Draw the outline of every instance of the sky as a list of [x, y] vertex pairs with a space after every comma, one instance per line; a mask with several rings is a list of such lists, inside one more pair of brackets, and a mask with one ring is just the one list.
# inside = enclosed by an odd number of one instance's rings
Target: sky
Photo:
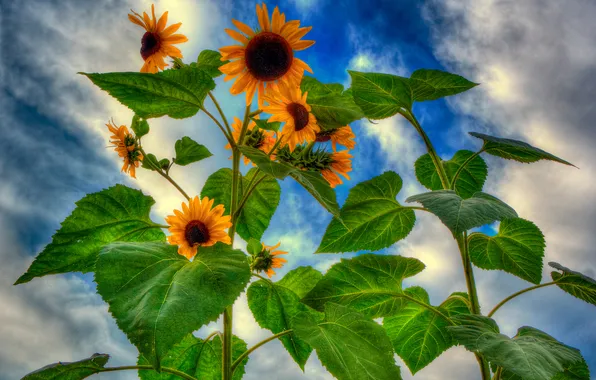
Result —
[[[544, 161], [528, 165], [485, 156], [490, 175], [484, 189], [513, 207], [521, 217], [531, 220], [546, 234], [546, 262], [554, 261], [596, 278], [596, 182], [595, 125], [596, 115], [596, 2], [589, 0], [546, 1], [450, 0], [370, 0], [366, 1], [292, 0], [266, 3], [313, 28], [307, 37], [317, 44], [297, 55], [311, 66], [319, 81], [350, 84], [347, 69], [409, 75], [418, 68], [441, 69], [460, 74], [481, 85], [459, 96], [414, 106], [415, 112], [442, 157], [448, 159], [459, 149], [476, 150], [481, 144], [466, 133], [472, 131], [523, 140], [576, 164], [575, 168]], [[107, 121], [113, 117], [118, 124], [130, 124], [132, 113], [76, 72], [138, 71], [143, 64], [139, 52], [142, 30], [127, 20], [128, 9], [149, 10], [150, 1], [25, 0], [17, 2], [0, 0], [0, 292], [0, 380], [12, 380], [52, 362], [80, 360], [98, 352], [111, 354], [110, 366], [136, 363], [136, 350], [118, 329], [105, 304], [96, 293], [92, 275], [70, 274], [44, 277], [16, 287], [11, 284], [21, 275], [74, 208], [75, 200], [118, 183], [138, 188], [157, 200], [151, 216], [157, 223], [179, 206], [183, 198], [156, 173], [140, 170], [137, 181], [119, 172], [121, 163], [108, 145]], [[494, 315], [503, 332], [511, 337], [520, 326], [531, 325], [582, 351], [596, 379], [596, 308], [549, 286], [527, 294], [507, 304]], [[415, 180], [413, 162], [426, 151], [417, 134], [403, 119], [396, 117], [372, 123], [365, 120], [352, 123], [357, 142], [350, 181], [337, 188], [340, 205], [353, 185], [391, 169], [399, 173], [405, 184], [397, 200], [425, 191]], [[281, 241], [290, 261], [276, 277], [302, 264], [324, 271], [346, 254], [313, 255], [331, 216], [300, 187], [288, 180], [281, 182], [283, 199], [263, 240], [272, 244]], [[406, 239], [379, 253], [416, 257], [426, 263], [427, 269], [407, 282], [427, 288], [433, 304], [439, 303], [454, 291], [465, 290], [459, 253], [448, 231], [434, 216], [418, 214], [415, 228]], [[223, 29], [232, 27], [231, 17], [255, 25], [254, 1], [163, 0], [155, 2], [158, 14], [168, 9], [170, 22], [183, 22], [180, 31], [191, 40], [180, 46], [187, 62], [194, 60], [200, 51], [232, 44]], [[173, 157], [175, 141], [186, 135], [207, 146], [215, 157], [170, 173], [188, 193], [198, 194], [206, 178], [222, 166], [231, 166], [224, 139], [201, 113], [189, 120], [151, 119], [152, 131], [143, 141], [144, 148], [162, 157]], [[313, 353], [303, 373], [276, 340], [250, 356], [245, 379], [332, 379]], [[414, 377], [418, 379], [479, 379], [475, 358], [461, 347], [453, 347]], [[506, 296], [530, 284], [507, 273], [475, 269], [482, 309], [489, 310]], [[234, 306], [234, 331], [251, 346], [271, 334], [256, 325], [243, 294]], [[219, 79], [215, 93], [228, 116], [243, 114], [244, 97], [229, 95], [230, 84]], [[133, 371], [95, 375], [99, 379], [136, 379]], [[413, 377], [399, 358], [405, 380]], [[217, 327], [215, 323], [203, 328], [198, 335]], [[549, 270], [545, 267], [542, 281], [549, 281]]]

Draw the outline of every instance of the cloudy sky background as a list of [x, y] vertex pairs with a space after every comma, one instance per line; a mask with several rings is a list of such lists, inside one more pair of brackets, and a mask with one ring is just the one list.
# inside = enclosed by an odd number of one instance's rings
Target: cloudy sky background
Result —
[[[293, 0], [278, 3], [288, 17], [314, 27], [308, 38], [318, 42], [299, 56], [311, 65], [320, 81], [350, 84], [346, 69], [408, 75], [417, 68], [437, 68], [459, 73], [482, 85], [460, 96], [415, 106], [415, 111], [444, 159], [463, 148], [476, 150], [481, 144], [466, 133], [474, 131], [521, 139], [575, 163], [579, 170], [546, 161], [528, 165], [486, 157], [490, 176], [485, 189], [515, 208], [520, 216], [536, 223], [547, 237], [546, 258], [596, 278], [596, 205], [596, 169], [594, 121], [596, 117], [596, 3], [590, 0], [546, 1], [446, 0], [344, 1], [340, 8], [335, 1]], [[0, 1], [0, 121], [0, 380], [12, 380], [51, 362], [80, 360], [96, 352], [112, 354], [111, 365], [124, 365], [136, 362], [136, 350], [116, 326], [103, 301], [95, 293], [91, 275], [48, 276], [17, 287], [11, 285], [23, 272], [83, 195], [120, 183], [139, 188], [157, 200], [152, 216], [156, 222], [181, 205], [182, 197], [155, 173], [141, 170], [136, 181], [120, 173], [120, 163], [112, 150], [106, 149], [108, 134], [104, 125], [111, 116], [119, 124], [129, 124], [132, 113], [75, 72], [137, 71], [143, 63], [138, 51], [143, 31], [126, 20], [129, 9], [149, 10], [149, 1], [24, 1], [18, 2]], [[512, 336], [521, 325], [532, 325], [581, 350], [596, 374], [596, 309], [551, 286], [525, 295], [506, 305], [495, 316], [503, 332]], [[424, 190], [416, 184], [412, 164], [425, 150], [414, 130], [397, 117], [374, 124], [363, 121], [352, 124], [357, 136], [353, 180], [337, 189], [342, 203], [349, 188], [386, 170], [396, 170], [405, 181], [400, 200]], [[271, 244], [281, 240], [291, 259], [280, 275], [299, 265], [311, 265], [323, 271], [339, 259], [340, 255], [313, 255], [330, 217], [303, 189], [288, 181], [282, 182], [282, 202], [264, 239]], [[457, 246], [444, 226], [432, 216], [419, 214], [416, 227], [407, 239], [384, 251], [422, 259], [428, 268], [408, 283], [426, 287], [436, 305], [452, 292], [465, 289]], [[169, 22], [184, 22], [181, 30], [191, 41], [180, 46], [188, 62], [201, 51], [231, 44], [222, 28], [231, 27], [231, 17], [255, 25], [254, 2], [229, 1], [161, 1], [156, 2], [157, 11], [169, 10]], [[187, 135], [207, 146], [216, 156], [170, 174], [190, 193], [198, 194], [206, 178], [218, 168], [230, 165], [223, 138], [205, 116], [180, 121], [166, 118], [151, 121], [152, 133], [143, 140], [145, 149], [160, 156], [173, 157], [175, 140]], [[245, 379], [331, 379], [313, 353], [303, 374], [278, 342], [271, 342], [251, 356]], [[416, 379], [476, 379], [479, 375], [474, 357], [461, 348], [453, 348], [416, 375]], [[488, 310], [507, 295], [530, 285], [512, 275], [475, 269], [483, 310]], [[242, 297], [235, 306], [234, 329], [250, 346], [271, 334], [256, 325]], [[243, 114], [243, 98], [229, 95], [229, 84], [219, 79], [216, 94], [228, 116]], [[133, 371], [96, 375], [100, 379], [135, 379]], [[413, 378], [405, 365], [401, 367], [405, 379]], [[545, 268], [543, 280], [551, 278]]]

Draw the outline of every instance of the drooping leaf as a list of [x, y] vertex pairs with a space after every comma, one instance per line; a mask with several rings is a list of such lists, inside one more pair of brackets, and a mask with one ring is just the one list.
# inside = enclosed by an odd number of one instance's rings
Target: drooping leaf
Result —
[[[170, 350], [162, 361], [162, 366], [175, 369], [198, 379], [205, 380], [222, 380], [222, 368], [221, 364], [222, 358], [222, 346], [220, 337], [216, 336], [207, 342], [190, 334], [177, 344]], [[176, 375], [163, 372], [159, 373], [152, 370], [139, 370], [139, 376], [141, 380], [178, 380], [181, 378]], [[247, 350], [247, 345], [243, 340], [234, 335], [232, 339], [232, 361], [236, 360], [239, 356]], [[247, 356], [239, 365], [235, 371], [233, 377], [234, 380], [241, 380], [245, 372], [245, 366], [248, 360]], [[150, 364], [144, 356], [139, 354], [138, 365], [146, 365]]]
[[296, 335], [314, 347], [321, 362], [333, 376], [340, 380], [401, 380], [400, 368], [395, 364], [391, 344], [383, 328], [375, 322], [367, 318], [363, 315], [344, 306], [331, 303], [327, 303], [325, 307], [325, 318], [321, 320], [316, 320], [311, 313], [300, 313], [292, 321]]
[[572, 166], [574, 165], [562, 159], [522, 141], [496, 137], [474, 132], [469, 132], [470, 135], [484, 140], [484, 151], [489, 154], [503, 158], [510, 159], [524, 163], [532, 163], [543, 159], [553, 161]]
[[361, 109], [356, 104], [353, 97], [341, 94], [333, 94], [317, 97], [312, 97], [309, 95], [306, 102], [311, 106], [311, 112], [316, 117], [317, 123], [323, 130], [329, 130], [342, 127], [362, 118], [364, 116]]
[[24, 376], [21, 380], [79, 380], [84, 379], [94, 374], [101, 373], [109, 359], [109, 355], [105, 354], [94, 354], [89, 358], [75, 362], [60, 362], [49, 365], [35, 371]]
[[564, 291], [579, 299], [596, 306], [596, 280], [580, 273], [569, 269], [555, 262], [549, 262], [549, 266], [550, 266], [562, 272], [560, 273], [555, 271], [551, 272], [552, 279], [557, 282], [556, 285]]
[[351, 259], [341, 259], [340, 263], [334, 264], [310, 292], [301, 301], [317, 310], [323, 311], [326, 303], [330, 302], [346, 306], [360, 312], [369, 317], [374, 318], [389, 316], [394, 314], [403, 307], [406, 295], [402, 288], [402, 282], [405, 278], [413, 276], [424, 269], [424, 264], [415, 258], [410, 258], [394, 255], [386, 255], [364, 254]]
[[[301, 303], [299, 295], [294, 292], [292, 288], [307, 289], [312, 288], [321, 276], [320, 272], [308, 267], [301, 267], [284, 276], [285, 281], [272, 282], [264, 280], [260, 280], [251, 284], [247, 291], [248, 304], [259, 326], [269, 330], [275, 334], [292, 328], [291, 321], [298, 313], [317, 313]], [[293, 333], [280, 337], [283, 345], [302, 370], [312, 351], [312, 347]], [[302, 280], [299, 276], [305, 276]]]
[[538, 285], [541, 281], [545, 243], [545, 239], [539, 228], [531, 222], [520, 218], [502, 220], [500, 224], [499, 233], [495, 236], [490, 237], [484, 234], [477, 232], [470, 234], [468, 241], [471, 261], [480, 268], [492, 270], [503, 270]]
[[[456, 193], [465, 199], [469, 198], [475, 193], [481, 191], [488, 174], [487, 166], [484, 160], [479, 156], [477, 156], [467, 163], [458, 176], [454, 189]], [[416, 177], [422, 185], [431, 190], [442, 190], [443, 186], [432, 160], [429, 154], [425, 154], [418, 159], [415, 163], [415, 169]], [[461, 150], [456, 152], [452, 159], [442, 162], [444, 168], [450, 183], [459, 169], [474, 153], [467, 150]]]
[[205, 146], [198, 143], [189, 137], [185, 136], [183, 138], [176, 141], [175, 145], [176, 157], [173, 161], [178, 165], [184, 166], [191, 163], [199, 161], [212, 156], [212, 154]]
[[399, 204], [395, 199], [402, 186], [402, 180], [396, 173], [389, 171], [370, 180], [361, 183], [352, 188], [345, 203], [341, 208], [339, 218], [334, 218], [328, 226], [321, 243], [316, 253], [348, 252], [362, 250], [378, 250], [389, 246], [406, 237], [412, 229], [415, 223], [415, 215], [413, 210]]
[[281, 125], [281, 122], [275, 121], [277, 122], [269, 122], [268, 119], [257, 119], [253, 118], [252, 120], [255, 122], [258, 128], [265, 130], [276, 132], [280, 129]]
[[577, 349], [565, 345], [544, 332], [531, 327], [521, 327], [513, 339], [499, 333], [498, 325], [490, 318], [477, 315], [460, 315], [453, 318], [457, 324], [448, 328], [455, 340], [466, 347], [470, 351], [482, 354], [491, 364], [502, 367], [506, 371], [521, 377], [525, 380], [550, 380], [559, 373], [583, 360], [582, 356]]
[[227, 306], [231, 305], [244, 289], [250, 277], [250, 272], [246, 258], [242, 252], [222, 243], [209, 247], [201, 247], [192, 262], [177, 253], [177, 247], [164, 243], [114, 243], [104, 248], [98, 258], [96, 267], [95, 278], [98, 292], [109, 305], [109, 309], [121, 329], [149, 362], [157, 369], [168, 351], [185, 336], [217, 318]]
[[254, 148], [245, 146], [240, 146], [239, 150], [264, 172], [274, 177], [282, 180], [290, 176], [306, 189], [321, 205], [333, 215], [339, 215], [339, 205], [337, 204], [335, 192], [319, 172], [304, 171], [285, 163], [273, 161], [268, 157], [266, 153]]
[[166, 70], [155, 74], [132, 72], [98, 73], [80, 73], [86, 76], [96, 85], [107, 92], [138, 115], [144, 119], [159, 117], [166, 115], [178, 119], [190, 117], [196, 114], [202, 106], [203, 102], [209, 91], [215, 89], [215, 83], [207, 72], [192, 66], [187, 66], [179, 69]]
[[198, 68], [205, 71], [207, 73], [213, 78], [217, 77], [223, 74], [219, 69], [219, 68], [230, 61], [221, 61], [221, 55], [219, 52], [211, 50], [202, 50], [197, 59], [196, 66]]
[[440, 98], [457, 94], [468, 90], [478, 85], [461, 76], [443, 71], [427, 69], [418, 69], [411, 74], [410, 83], [413, 94], [413, 101], [422, 101], [435, 100]]
[[[266, 176], [255, 188], [247, 200], [237, 220], [236, 227], [236, 231], [241, 237], [247, 241], [252, 238], [260, 240], [263, 234], [269, 225], [272, 217], [276, 210], [279, 203], [281, 191], [280, 187], [276, 180], [270, 176]], [[210, 176], [206, 181], [201, 193], [201, 197], [207, 196], [211, 199], [215, 199], [215, 204], [223, 204], [225, 209], [225, 215], [229, 215], [231, 208], [231, 187], [233, 174], [230, 168], [222, 168]], [[245, 190], [256, 172], [256, 169], [251, 169], [246, 176], [241, 177], [242, 184], [239, 190], [239, 199], [242, 199]]]
[[367, 73], [352, 71], [348, 71], [352, 79], [351, 91], [355, 102], [361, 109], [365, 117], [375, 120], [387, 118], [396, 114], [402, 109], [411, 109], [413, 98], [413, 94], [408, 79], [394, 75], [377, 73]]
[[317, 97], [334, 94], [341, 94], [344, 90], [342, 84], [336, 83], [323, 84], [314, 77], [305, 75], [302, 79], [300, 86], [302, 92], [308, 92], [308, 97]]
[[135, 114], [133, 117], [131, 124], [131, 128], [133, 131], [136, 137], [141, 137], [149, 133], [150, 129], [148, 122], [137, 115]]
[[52, 238], [52, 242], [38, 255], [29, 268], [27, 272], [18, 279], [15, 284], [25, 283], [36, 277], [40, 277], [51, 274], [78, 272], [86, 273], [94, 270], [97, 257], [102, 247], [110, 243], [118, 241], [138, 242], [151, 241], [165, 241], [165, 236], [160, 227], [150, 220], [149, 215], [151, 207], [155, 202], [150, 196], [146, 196], [140, 191], [121, 185], [117, 185], [96, 193], [89, 194], [77, 202], [75, 210], [62, 223], [61, 227]]
[[454, 233], [466, 231], [474, 227], [478, 227], [499, 220], [517, 218], [517, 213], [510, 207], [495, 197], [482, 192], [478, 192], [468, 199], [463, 199], [452, 190], [439, 190], [416, 195], [408, 198], [405, 202], [418, 202], [434, 214]]
[[440, 306], [429, 308], [423, 306], [419, 303], [430, 306], [429, 296], [423, 288], [417, 287], [411, 287], [405, 290], [406, 294], [420, 303], [405, 300], [405, 305], [394, 315], [383, 319], [383, 325], [391, 341], [396, 352], [404, 361], [410, 370], [414, 374], [429, 364], [455, 343], [447, 329], [452, 323], [450, 319], [454, 315], [470, 313], [464, 297], [458, 293], [451, 296]]

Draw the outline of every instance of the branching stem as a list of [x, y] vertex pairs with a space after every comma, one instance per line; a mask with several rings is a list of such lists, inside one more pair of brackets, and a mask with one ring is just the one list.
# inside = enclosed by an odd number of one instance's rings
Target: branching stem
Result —
[[500, 302], [491, 310], [487, 316], [490, 317], [496, 313], [496, 311], [500, 308], [506, 303], [516, 297], [530, 291], [544, 287], [545, 287], [556, 284], [558, 282], [556, 281], [551, 281], [553, 282], [549, 282], [537, 285], [523, 289], [511, 295], [504, 299]]
[[289, 334], [293, 332], [293, 330], [289, 329], [291, 330], [286, 330], [274, 335], [267, 338], [256, 344], [242, 354], [236, 359], [232, 365], [232, 373], [233, 373], [237, 366], [241, 363], [243, 359], [249, 355], [254, 351], [263, 345], [273, 340], [277, 339], [281, 337]]
[[[160, 168], [156, 166], [151, 162], [147, 161], [150, 166], [159, 174], [169, 182], [188, 200], [190, 200], [190, 198], [184, 190], [164, 171]], [[144, 148], [140, 148], [140, 150], [144, 157], [144, 159], [147, 159], [147, 155], [143, 149]]]
[[[112, 372], [126, 370], [156, 370], [150, 365], [133, 365], [135, 366], [130, 366], [110, 367], [102, 369], [101, 372]], [[165, 367], [161, 367], [161, 372], [169, 373], [177, 376], [183, 379], [190, 380], [198, 380], [198, 379], [189, 375], [185, 373], [172, 368]]]
[[459, 176], [464, 169], [472, 160], [478, 156], [483, 152], [484, 152], [484, 146], [477, 152], [476, 152], [463, 162], [454, 175], [451, 181], [449, 188], [453, 190], [455, 189], [455, 184]]

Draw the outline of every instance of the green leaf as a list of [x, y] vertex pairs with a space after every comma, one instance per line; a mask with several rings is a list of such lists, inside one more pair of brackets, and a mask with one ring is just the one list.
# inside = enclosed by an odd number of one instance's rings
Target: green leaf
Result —
[[342, 127], [362, 118], [364, 116], [361, 109], [355, 104], [353, 97], [341, 94], [333, 94], [317, 97], [311, 97], [309, 93], [307, 102], [311, 107], [312, 114], [316, 117], [318, 125], [324, 130], [329, 130]]
[[107, 92], [142, 118], [148, 119], [166, 115], [176, 119], [188, 118], [196, 114], [202, 106], [207, 93], [215, 88], [215, 84], [212, 78], [205, 71], [189, 66], [178, 69], [172, 69], [153, 74], [133, 72], [99, 73], [80, 73], [86, 76], [96, 85]]
[[219, 52], [211, 50], [202, 50], [197, 59], [196, 66], [198, 68], [205, 71], [207, 73], [213, 78], [217, 77], [223, 74], [219, 69], [220, 67], [229, 62], [230, 61], [221, 61], [221, 55]]
[[336, 83], [324, 84], [319, 81], [315, 77], [305, 75], [302, 79], [300, 86], [302, 92], [308, 92], [308, 97], [317, 97], [329, 95], [334, 94], [341, 94], [344, 90], [342, 84]]
[[396, 114], [405, 108], [409, 110], [412, 107], [413, 95], [408, 79], [394, 75], [377, 73], [366, 73], [347, 70], [352, 79], [351, 89], [353, 97], [356, 104], [360, 107], [363, 112], [365, 117], [375, 120], [387, 118]]
[[[162, 362], [163, 367], [173, 368], [186, 374], [202, 380], [222, 380], [222, 375], [221, 359], [222, 347], [220, 336], [216, 336], [207, 342], [190, 334], [172, 348]], [[158, 373], [152, 370], [139, 370], [139, 376], [141, 380], [179, 380], [181, 377], [168, 373]], [[243, 340], [233, 335], [232, 344], [232, 361], [236, 360], [239, 356], [247, 350], [247, 345]], [[245, 372], [245, 366], [248, 360], [247, 356], [239, 365], [235, 371], [233, 377], [234, 380], [241, 380]], [[139, 355], [138, 365], [146, 365], [150, 364], [144, 356]]]
[[182, 166], [188, 165], [188, 164], [199, 161], [212, 156], [211, 152], [203, 145], [196, 142], [189, 137], [186, 136], [181, 139], [177, 140], [175, 144], [176, 157], [174, 160], [175, 163]]
[[438, 70], [424, 69], [417, 69], [412, 75], [410, 79], [410, 84], [412, 88], [413, 96], [413, 101], [422, 101], [435, 100], [440, 98], [457, 94], [464, 92], [478, 85], [461, 76]]
[[328, 303], [325, 307], [325, 316], [324, 320], [318, 320], [310, 313], [300, 313], [292, 321], [296, 335], [314, 347], [321, 362], [333, 376], [340, 380], [385, 380], [389, 379], [396, 380], [401, 380], [400, 368], [395, 364], [391, 344], [383, 328], [375, 322], [367, 318], [363, 315], [344, 306]]
[[[276, 210], [279, 203], [281, 192], [281, 188], [275, 179], [267, 175], [255, 188], [246, 202], [237, 220], [236, 227], [236, 231], [246, 242], [252, 238], [260, 240], [265, 231], [268, 227], [272, 217]], [[201, 197], [206, 196], [215, 200], [215, 204], [223, 204], [225, 209], [224, 215], [229, 215], [231, 208], [231, 187], [233, 174], [230, 168], [222, 168], [210, 176], [205, 183], [201, 193]], [[257, 171], [253, 168], [248, 172], [246, 176], [241, 177], [241, 184], [239, 194], [239, 200], [243, 197], [243, 189], [247, 188], [250, 181]]]
[[[289, 273], [284, 278], [289, 278], [284, 282], [280, 281], [276, 283], [266, 280], [260, 280], [251, 284], [247, 291], [248, 304], [255, 319], [261, 328], [269, 329], [272, 333], [276, 334], [292, 328], [291, 321], [298, 313], [316, 313], [300, 302], [300, 297], [291, 288], [283, 285], [292, 284], [300, 288], [313, 288], [321, 274], [317, 271], [307, 266], [308, 270], [307, 278], [308, 282], [298, 278], [298, 275], [306, 274], [302, 267]], [[302, 370], [312, 351], [312, 347], [293, 333], [280, 338], [283, 345]]]
[[[383, 319], [383, 325], [392, 343], [396, 353], [402, 358], [410, 370], [414, 374], [425, 367], [455, 343], [446, 327], [453, 324], [450, 319], [454, 315], [470, 313], [466, 303], [466, 298], [457, 292], [446, 300], [441, 306], [430, 309], [415, 302], [405, 301], [405, 305], [394, 315]], [[417, 287], [412, 287], [405, 290], [406, 294], [421, 303], [430, 306], [429, 296], [423, 288]]]
[[217, 319], [227, 306], [231, 305], [244, 289], [250, 277], [250, 272], [244, 252], [219, 243], [211, 247], [201, 247], [192, 262], [177, 253], [177, 247], [169, 244], [152, 242], [150, 243], [114, 243], [103, 249], [97, 260], [95, 276], [98, 292], [109, 305], [109, 309], [121, 329], [149, 362], [157, 369], [168, 351], [188, 334]]
[[260, 253], [263, 249], [262, 244], [259, 240], [252, 238], [250, 238], [247, 243], [247, 251], [252, 255], [256, 255]]
[[75, 362], [60, 362], [49, 365], [35, 371], [24, 376], [21, 380], [80, 380], [102, 371], [109, 359], [109, 355], [105, 354], [94, 354], [89, 358]]
[[481, 354], [494, 365], [502, 367], [506, 370], [526, 380], [550, 380], [557, 374], [583, 360], [578, 350], [563, 344], [544, 332], [530, 327], [520, 327], [516, 336], [512, 339], [500, 333], [495, 321], [487, 317], [476, 315], [461, 315], [453, 318], [458, 325], [447, 328], [455, 339], [469, 350]]
[[481, 233], [472, 233], [468, 239], [470, 258], [475, 265], [483, 269], [496, 270], [503, 270], [538, 285], [541, 281], [545, 243], [545, 239], [539, 228], [531, 222], [520, 218], [502, 220], [500, 224], [499, 233], [495, 236], [490, 237]]
[[278, 285], [286, 288], [292, 291], [302, 299], [322, 278], [324, 276], [318, 271], [309, 266], [301, 266], [287, 273], [282, 279], [277, 282]]
[[271, 131], [276, 132], [280, 129], [281, 125], [281, 122], [269, 122], [268, 119], [258, 119], [252, 118], [252, 119], [256, 124], [258, 128]]
[[405, 202], [418, 202], [434, 214], [454, 233], [459, 233], [464, 231], [500, 220], [512, 218], [517, 218], [517, 213], [510, 207], [495, 197], [485, 193], [479, 192], [475, 193], [471, 198], [463, 199], [452, 190], [439, 190], [416, 195], [408, 198]]
[[160, 162], [154, 154], [149, 153], [143, 158], [142, 163], [142, 168], [154, 171], [156, 171], [156, 168], [161, 168]]
[[347, 199], [340, 212], [339, 217], [332, 220], [326, 230], [321, 243], [316, 253], [322, 253], [347, 252], [363, 250], [377, 250], [385, 248], [406, 237], [412, 229], [415, 223], [415, 215], [413, 209], [400, 205], [395, 199], [402, 186], [402, 180], [396, 173], [389, 171], [370, 180], [361, 183], [352, 188]]
[[266, 153], [254, 148], [240, 145], [239, 150], [264, 172], [274, 177], [282, 180], [290, 176], [306, 189], [325, 209], [335, 216], [339, 214], [339, 207], [336, 200], [336, 195], [334, 191], [320, 173], [309, 171], [304, 171], [285, 163], [273, 161], [268, 157]]
[[506, 159], [510, 159], [524, 163], [532, 163], [543, 159], [546, 160], [555, 161], [567, 165], [574, 166], [574, 165], [562, 159], [531, 145], [521, 141], [496, 137], [474, 132], [469, 132], [470, 135], [484, 140], [484, 151], [489, 154]]
[[403, 307], [405, 295], [402, 288], [402, 281], [406, 278], [413, 276], [422, 271], [425, 267], [423, 263], [416, 259], [393, 255], [362, 254], [352, 259], [341, 259], [340, 263], [333, 265], [311, 291], [301, 301], [319, 311], [323, 311], [326, 303], [330, 302], [349, 307], [371, 318], [377, 318], [393, 315]]
[[137, 115], [135, 114], [133, 117], [131, 124], [131, 128], [137, 137], [139, 138], [149, 133], [150, 129], [148, 122]]
[[89, 194], [77, 202], [75, 210], [62, 223], [61, 227], [52, 238], [52, 242], [38, 255], [29, 268], [27, 272], [16, 281], [15, 285], [28, 282], [34, 278], [52, 274], [75, 272], [87, 273], [94, 270], [98, 254], [105, 245], [117, 241], [130, 242], [165, 241], [165, 236], [160, 227], [150, 220], [149, 215], [151, 207], [155, 202], [150, 196], [146, 196], [140, 191], [121, 185], [117, 185], [96, 193]]
[[[580, 362], [576, 362], [570, 365], [561, 372], [558, 373], [553, 377], [549, 380], [590, 380], [590, 373], [586, 362], [583, 360]], [[501, 380], [523, 380], [521, 377], [516, 375], [509, 371], [504, 370], [501, 375]]]
[[[462, 169], [455, 184], [455, 192], [465, 199], [470, 198], [473, 194], [482, 190], [484, 184], [488, 174], [487, 166], [484, 160], [480, 156], [476, 156]], [[419, 158], [415, 163], [415, 169], [416, 177], [422, 185], [431, 190], [442, 190], [443, 186], [440, 179], [433, 162], [429, 154], [425, 154]], [[449, 182], [451, 182], [456, 173], [463, 164], [475, 153], [467, 150], [461, 150], [456, 152], [452, 159], [445, 161], [441, 161], [446, 172]]]
[[562, 272], [562, 273], [553, 271], [551, 274], [552, 279], [557, 282], [556, 285], [564, 291], [579, 299], [596, 306], [596, 280], [593, 279], [578, 272], [573, 271], [555, 262], [549, 262], [549, 266], [550, 266]]

